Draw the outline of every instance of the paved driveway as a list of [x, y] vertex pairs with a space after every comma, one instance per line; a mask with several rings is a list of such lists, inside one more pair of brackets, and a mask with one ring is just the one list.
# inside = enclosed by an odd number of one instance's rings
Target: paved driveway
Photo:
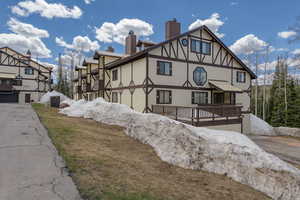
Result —
[[282, 137], [278, 136], [274, 137], [266, 136], [250, 136], [251, 139], [260, 146], [266, 151], [270, 153], [274, 154], [283, 160], [296, 164], [300, 166], [300, 139], [296, 139], [288, 137]]
[[0, 104], [0, 200], [79, 200], [80, 198], [77, 190], [71, 178], [67, 175], [64, 164], [58, 155], [47, 134], [47, 132], [41, 124], [37, 116], [30, 105], [6, 104]]

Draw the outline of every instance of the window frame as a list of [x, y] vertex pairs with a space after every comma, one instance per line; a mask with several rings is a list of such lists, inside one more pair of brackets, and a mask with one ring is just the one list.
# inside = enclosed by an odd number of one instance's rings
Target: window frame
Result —
[[[240, 71], [236, 71], [236, 82], [239, 83], [246, 83], [246, 72]], [[243, 80], [240, 80], [240, 78], [239, 74], [243, 74], [243, 78], [244, 76]]]
[[[199, 40], [191, 38], [190, 41], [191, 45], [190, 46], [190, 51], [194, 53], [206, 55], [211, 55], [212, 47], [211, 45], [213, 44], [210, 42], [205, 41], [201, 40]], [[196, 47], [195, 46], [195, 50], [193, 50], [193, 42], [199, 42], [200, 44], [199, 43], [200, 47], [200, 51], [198, 52]], [[203, 51], [203, 43], [208, 44], [209, 46], [209, 51], [208, 53], [204, 52]]]
[[[172, 91], [170, 90], [157, 90], [156, 93], [156, 104], [172, 104]], [[169, 93], [169, 100], [170, 101], [166, 102], [164, 96], [165, 98], [165, 94], [163, 93], [167, 93], [165, 92]], [[160, 95], [163, 94], [163, 102], [160, 102]]]
[[[207, 83], [208, 79], [207, 81], [207, 72], [205, 68], [200, 66], [197, 66], [193, 71], [193, 79], [194, 83], [198, 86], [203, 86]], [[196, 71], [199, 71], [197, 70], [201, 70], [203, 71], [201, 72], [206, 74], [205, 77], [205, 81], [200, 83], [197, 81], [195, 75]]]
[[[201, 42], [201, 53], [205, 55], [211, 55], [211, 43], [210, 42], [202, 41]], [[209, 52], [208, 53], [204, 52], [203, 51], [203, 43], [210, 45], [209, 46]]]
[[[204, 105], [208, 104], [208, 92], [198, 91], [192, 91], [191, 98], [191, 103], [194, 104], [200, 105]], [[205, 94], [205, 102], [206, 103], [202, 104], [195, 102], [195, 98], [196, 100], [195, 95], [196, 93], [203, 94]]]
[[116, 70], [112, 70], [112, 81], [117, 81], [118, 79], [118, 69], [114, 69]]
[[14, 86], [22, 86], [22, 80], [18, 79], [14, 79], [12, 83]]
[[[112, 99], [112, 103], [118, 103], [118, 92], [112, 92], [112, 98], [111, 101]], [[114, 96], [115, 95], [117, 96]]]
[[[25, 67], [24, 70], [24, 74], [27, 75], [34, 75], [34, 69], [33, 69], [30, 67]], [[32, 73], [28, 73], [28, 70], [32, 71], [30, 72]]]
[[[172, 76], [173, 73], [172, 68], [172, 62], [162, 61], [158, 60], [157, 63], [157, 75], [170, 76]], [[161, 68], [160, 63], [166, 63], [170, 64], [169, 69], [170, 74], [169, 72], [169, 74], [163, 73], [161, 73], [160, 68], [160, 66]], [[165, 64], [164, 66], [164, 73], [165, 71]]]

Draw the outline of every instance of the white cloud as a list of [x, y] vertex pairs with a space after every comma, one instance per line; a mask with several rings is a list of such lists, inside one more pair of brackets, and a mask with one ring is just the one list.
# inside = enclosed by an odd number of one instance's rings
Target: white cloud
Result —
[[116, 24], [108, 22], [103, 23], [101, 27], [97, 28], [96, 29], [96, 37], [99, 41], [108, 43], [115, 42], [122, 44], [124, 44], [126, 36], [127, 36], [130, 30], [133, 30], [137, 37], [145, 36], [149, 36], [154, 33], [153, 30], [153, 26], [150, 24], [146, 22], [139, 19], [129, 19], [125, 18], [116, 23]]
[[299, 55], [300, 55], [300, 49], [294, 49], [296, 50], [292, 51], [292, 54]]
[[23, 35], [11, 33], [7, 34], [3, 33], [1, 34], [0, 35], [0, 46], [7, 46], [16, 50], [22, 53], [25, 53], [29, 48], [30, 52], [31, 50], [32, 56], [47, 57], [51, 57], [51, 52], [41, 40], [40, 38], [36, 37], [27, 37]]
[[23, 23], [19, 21], [14, 18], [10, 18], [10, 19], [7, 23], [9, 27], [9, 31], [10, 30], [15, 33], [18, 34], [28, 37], [33, 37], [44, 38], [49, 37], [49, 34], [47, 30], [45, 30], [37, 28], [30, 24]]
[[33, 13], [37, 13], [44, 17], [51, 19], [55, 17], [60, 18], [75, 18], [75, 19], [79, 18], [82, 14], [82, 12], [80, 8], [76, 6], [73, 6], [73, 8], [69, 8], [64, 5], [60, 3], [49, 3], [45, 0], [36, 0], [34, 1], [26, 0], [20, 2], [15, 6], [12, 7], [11, 10], [14, 13], [21, 16], [27, 16]]
[[94, 0], [85, 0], [83, 1], [87, 4], [91, 4], [89, 3], [96, 1]]
[[238, 4], [238, 2], [230, 2], [230, 5], [233, 6], [237, 6]]
[[7, 22], [9, 29], [14, 33], [0, 33], [0, 47], [6, 46], [14, 49], [20, 52], [20, 53], [24, 53], [28, 50], [30, 50], [32, 54], [33, 57], [41, 57], [46, 58], [51, 57], [51, 50], [48, 49], [41, 39], [42, 38], [49, 37], [49, 33], [45, 30], [37, 28], [30, 24], [23, 23], [13, 18], [12, 18]]
[[294, 31], [282, 31], [284, 32], [280, 32], [279, 31], [278, 36], [284, 39], [290, 38], [291, 37], [296, 36], [297, 33]]
[[201, 26], [205, 25], [214, 33], [220, 38], [224, 37], [226, 35], [218, 32], [220, 27], [224, 25], [224, 21], [220, 20], [220, 15], [218, 13], [214, 13], [207, 19], [203, 19], [205, 20], [198, 19], [190, 25], [188, 29], [191, 30]]
[[97, 41], [92, 41], [86, 36], [77, 36], [73, 38], [73, 40], [72, 44], [70, 44], [66, 43], [62, 37], [58, 38], [57, 36], [55, 40], [58, 45], [64, 47], [68, 49], [73, 49], [79, 51], [87, 52], [92, 51], [94, 51], [100, 48], [100, 46]]
[[249, 34], [237, 40], [234, 44], [230, 46], [230, 48], [234, 53], [239, 54], [249, 54], [253, 53], [257, 51], [260, 51], [265, 48], [268, 44], [264, 41], [252, 34]]

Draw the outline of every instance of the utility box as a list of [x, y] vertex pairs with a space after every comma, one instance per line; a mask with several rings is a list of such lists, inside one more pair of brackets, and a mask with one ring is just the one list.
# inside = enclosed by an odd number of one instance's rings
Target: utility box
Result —
[[50, 99], [50, 106], [52, 107], [59, 108], [60, 104], [60, 96], [51, 96]]

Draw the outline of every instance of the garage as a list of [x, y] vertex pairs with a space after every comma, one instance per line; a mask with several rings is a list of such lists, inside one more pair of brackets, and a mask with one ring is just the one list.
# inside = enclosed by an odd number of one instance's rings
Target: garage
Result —
[[18, 93], [14, 92], [0, 92], [0, 103], [18, 103]]

